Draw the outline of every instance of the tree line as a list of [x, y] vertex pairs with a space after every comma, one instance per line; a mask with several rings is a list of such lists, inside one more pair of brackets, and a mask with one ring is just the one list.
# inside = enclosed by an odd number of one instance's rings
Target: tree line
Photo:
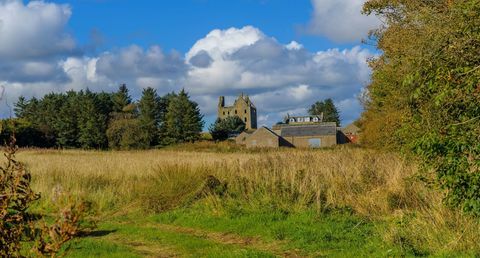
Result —
[[120, 149], [147, 148], [185, 142], [192, 142], [199, 139], [204, 123], [197, 103], [191, 100], [187, 92], [183, 89], [178, 93], [172, 92], [160, 97], [154, 88], [145, 88], [139, 101], [134, 102], [126, 85], [122, 83], [117, 92], [111, 93], [101, 92], [97, 93], [89, 90], [71, 91], [64, 93], [52, 93], [45, 95], [42, 99], [20, 97], [14, 107], [16, 118], [1, 121], [4, 129], [0, 136], [0, 140], [7, 142], [11, 135], [15, 134], [18, 146], [100, 149]]

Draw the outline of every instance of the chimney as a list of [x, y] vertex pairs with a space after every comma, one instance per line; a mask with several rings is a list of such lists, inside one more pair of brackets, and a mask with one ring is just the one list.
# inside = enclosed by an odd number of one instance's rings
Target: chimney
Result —
[[219, 99], [219, 101], [218, 106], [221, 107], [225, 107], [225, 100], [224, 96], [220, 96]]

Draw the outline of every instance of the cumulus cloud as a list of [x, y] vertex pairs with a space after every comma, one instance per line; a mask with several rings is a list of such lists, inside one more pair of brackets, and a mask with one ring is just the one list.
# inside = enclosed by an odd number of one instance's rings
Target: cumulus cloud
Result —
[[[294, 113], [301, 114], [306, 112], [306, 107], [316, 101], [328, 98], [333, 98], [344, 112], [345, 122], [349, 122], [359, 115], [361, 108], [359, 104], [355, 105], [346, 103], [358, 103], [355, 96], [369, 80], [370, 70], [366, 62], [367, 58], [373, 55], [370, 51], [357, 46], [346, 50], [332, 49], [316, 52], [310, 52], [297, 42], [282, 44], [275, 39], [267, 36], [256, 28], [248, 26], [240, 29], [232, 28], [223, 31], [215, 30], [196, 43], [186, 55], [187, 63], [199, 53], [207, 54], [211, 59], [208, 66], [194, 66], [189, 69], [184, 84], [194, 96], [207, 96], [226, 95], [232, 101], [239, 92], [249, 93], [256, 104], [262, 119], [271, 124], [282, 118], [287, 113]], [[212, 98], [210, 102], [202, 101], [200, 105], [213, 114], [215, 113], [216, 99]]]
[[126, 83], [132, 86], [137, 86], [132, 89], [134, 93], [140, 92], [140, 88], [151, 87], [158, 88], [160, 93], [165, 93], [168, 91], [175, 90], [186, 74], [188, 67], [182, 55], [175, 51], [166, 54], [159, 46], [153, 46], [144, 51], [141, 47], [133, 45], [129, 47], [110, 52], [103, 53], [97, 58], [95, 68], [95, 76], [106, 78], [115, 83]]
[[62, 5], [40, 1], [31, 1], [26, 5], [20, 0], [0, 1], [0, 59], [12, 59], [39, 58], [50, 57], [53, 55], [71, 53], [76, 47], [74, 39], [66, 32], [65, 27], [72, 13], [69, 5]]
[[[6, 86], [7, 100], [11, 105], [19, 95], [40, 97], [46, 93], [89, 88], [95, 91], [115, 91], [119, 83], [127, 83], [135, 98], [139, 97], [142, 88], [153, 87], [161, 94], [185, 88], [199, 104], [204, 114], [211, 118], [215, 117], [218, 95], [225, 95], [231, 102], [241, 92], [249, 94], [256, 105], [259, 113], [259, 124], [271, 125], [287, 114], [303, 114], [312, 102], [332, 97], [340, 107], [344, 121], [348, 122], [358, 116], [361, 108], [355, 96], [361, 92], [362, 86], [368, 82], [370, 71], [365, 61], [372, 53], [359, 47], [311, 52], [298, 42], [281, 43], [254, 27], [248, 26], [242, 28], [216, 29], [197, 41], [187, 53], [165, 52], [158, 46], [152, 46], [146, 49], [135, 45], [113, 49], [95, 56], [84, 56], [77, 54], [75, 42], [65, 29], [72, 12], [68, 6], [35, 1], [25, 4], [21, 1], [0, 1], [0, 38], [11, 37], [8, 41], [0, 41], [0, 85]], [[7, 116], [9, 112], [5, 105], [0, 103], [0, 116]], [[24, 23], [15, 20], [24, 19]]]
[[376, 28], [380, 25], [380, 20], [374, 16], [366, 16], [361, 14], [362, 6], [366, 0], [311, 0], [314, 8], [312, 18], [306, 29], [308, 33], [316, 35], [324, 36], [336, 42], [358, 42], [367, 36], [369, 30]]

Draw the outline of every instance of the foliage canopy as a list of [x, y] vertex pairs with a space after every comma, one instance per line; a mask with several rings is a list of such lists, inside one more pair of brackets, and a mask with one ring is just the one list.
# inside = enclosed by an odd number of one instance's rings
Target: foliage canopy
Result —
[[370, 62], [373, 72], [372, 81], [369, 85], [362, 122], [364, 135], [363, 141], [374, 146], [401, 149], [414, 154], [422, 159], [425, 171], [435, 171], [433, 176], [424, 177], [445, 190], [447, 204], [459, 207], [468, 212], [480, 214], [480, 124], [480, 23], [480, 0], [443, 0], [439, 1], [421, 0], [369, 0], [364, 6], [364, 12], [368, 14], [376, 14], [385, 22], [385, 26], [371, 33], [371, 37], [383, 54]]

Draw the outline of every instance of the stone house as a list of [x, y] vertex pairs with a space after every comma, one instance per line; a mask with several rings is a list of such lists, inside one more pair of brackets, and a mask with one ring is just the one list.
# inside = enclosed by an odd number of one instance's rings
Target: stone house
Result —
[[255, 106], [247, 95], [245, 95], [242, 93], [235, 101], [232, 106], [225, 106], [225, 97], [220, 95], [219, 99], [217, 117], [223, 119], [230, 117], [237, 116], [243, 120], [246, 126], [246, 130], [253, 130], [257, 128], [257, 111]]

